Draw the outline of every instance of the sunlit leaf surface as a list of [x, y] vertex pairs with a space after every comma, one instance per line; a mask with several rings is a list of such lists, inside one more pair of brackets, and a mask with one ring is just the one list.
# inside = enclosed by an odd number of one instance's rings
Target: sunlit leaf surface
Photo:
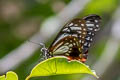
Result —
[[27, 80], [32, 77], [45, 76], [55, 75], [66, 74], [76, 74], [83, 73], [90, 74], [98, 78], [94, 71], [92, 70], [86, 65], [85, 64], [75, 60], [73, 61], [69, 61], [64, 57], [60, 56], [62, 57], [53, 57], [41, 62], [33, 68], [30, 74], [26, 79]]
[[0, 75], [0, 80], [18, 80], [18, 77], [16, 73], [11, 71], [10, 71], [8, 72], [7, 73], [5, 77], [5, 75], [1, 76]]

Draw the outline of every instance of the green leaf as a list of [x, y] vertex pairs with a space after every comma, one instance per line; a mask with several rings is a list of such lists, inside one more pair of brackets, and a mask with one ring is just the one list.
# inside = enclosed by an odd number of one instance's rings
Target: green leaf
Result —
[[70, 61], [67, 60], [67, 58], [60, 56], [58, 57], [53, 57], [48, 59], [41, 62], [33, 68], [30, 74], [26, 79], [27, 80], [28, 80], [32, 77], [47, 76], [55, 75], [66, 74], [75, 74], [78, 73], [76, 74], [81, 73], [85, 73], [90, 74], [98, 78], [98, 77], [95, 73], [95, 71], [91, 70], [88, 66], [83, 63], [79, 61], [74, 60]]
[[5, 75], [1, 75], [3, 76], [0, 76], [0, 80], [5, 80]]
[[7, 73], [5, 77], [5, 75], [1, 76], [0, 75], [0, 80], [18, 80], [18, 77], [16, 73], [11, 71], [10, 71], [8, 72]]

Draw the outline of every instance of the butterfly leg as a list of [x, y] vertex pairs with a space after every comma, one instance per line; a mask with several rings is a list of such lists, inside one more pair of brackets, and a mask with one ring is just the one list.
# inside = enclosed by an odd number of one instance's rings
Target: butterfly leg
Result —
[[39, 59], [40, 62], [44, 60], [49, 58], [48, 50], [47, 49], [43, 43], [39, 43], [39, 44], [41, 47], [41, 49], [40, 49], [42, 53], [41, 55], [40, 53], [40, 61]]

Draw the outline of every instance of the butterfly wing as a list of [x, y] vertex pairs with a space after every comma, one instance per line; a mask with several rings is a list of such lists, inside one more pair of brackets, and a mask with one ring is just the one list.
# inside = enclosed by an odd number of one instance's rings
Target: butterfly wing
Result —
[[69, 57], [71, 59], [76, 59], [82, 61], [80, 62], [85, 62], [87, 58], [88, 49], [90, 46], [91, 41], [92, 43], [92, 38], [93, 38], [97, 30], [98, 32], [99, 28], [99, 24], [101, 19], [99, 16], [95, 15], [90, 15], [86, 17], [85, 17], [82, 19], [74, 19], [66, 24], [61, 30], [57, 36], [56, 38], [48, 49], [50, 54], [50, 55], [54, 56], [59, 55], [63, 55]]
[[73, 55], [72, 51], [73, 53], [74, 51], [72, 50], [76, 49], [78, 50], [77, 53], [75, 53], [76, 56], [81, 53], [81, 44], [85, 39], [85, 37], [87, 33], [86, 30], [87, 32], [85, 24], [85, 20], [79, 19], [75, 19], [71, 21], [66, 24], [61, 30], [54, 41], [53, 42], [49, 48], [49, 50], [50, 54], [55, 55]]
[[90, 48], [90, 43], [92, 42], [94, 35], [95, 37], [96, 32], [100, 30], [100, 24], [101, 20], [100, 16], [93, 14], [94, 15], [89, 15], [89, 16], [82, 18], [86, 21], [85, 22], [87, 29], [87, 34], [85, 38], [84, 44], [82, 45], [83, 53], [84, 53], [88, 52], [89, 46]]

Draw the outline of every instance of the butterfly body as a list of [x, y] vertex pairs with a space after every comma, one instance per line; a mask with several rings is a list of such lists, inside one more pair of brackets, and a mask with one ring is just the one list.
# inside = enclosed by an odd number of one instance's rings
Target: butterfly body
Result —
[[69, 59], [67, 60], [78, 60], [82, 62], [85, 62], [87, 58], [88, 54], [88, 50], [90, 46], [90, 44], [92, 41], [92, 39], [97, 31], [99, 31], [99, 24], [101, 20], [101, 18], [97, 15], [90, 15], [81, 19], [74, 19], [66, 24], [61, 30], [58, 34], [56, 38], [53, 42], [48, 49], [48, 54], [52, 56], [65, 56]]

